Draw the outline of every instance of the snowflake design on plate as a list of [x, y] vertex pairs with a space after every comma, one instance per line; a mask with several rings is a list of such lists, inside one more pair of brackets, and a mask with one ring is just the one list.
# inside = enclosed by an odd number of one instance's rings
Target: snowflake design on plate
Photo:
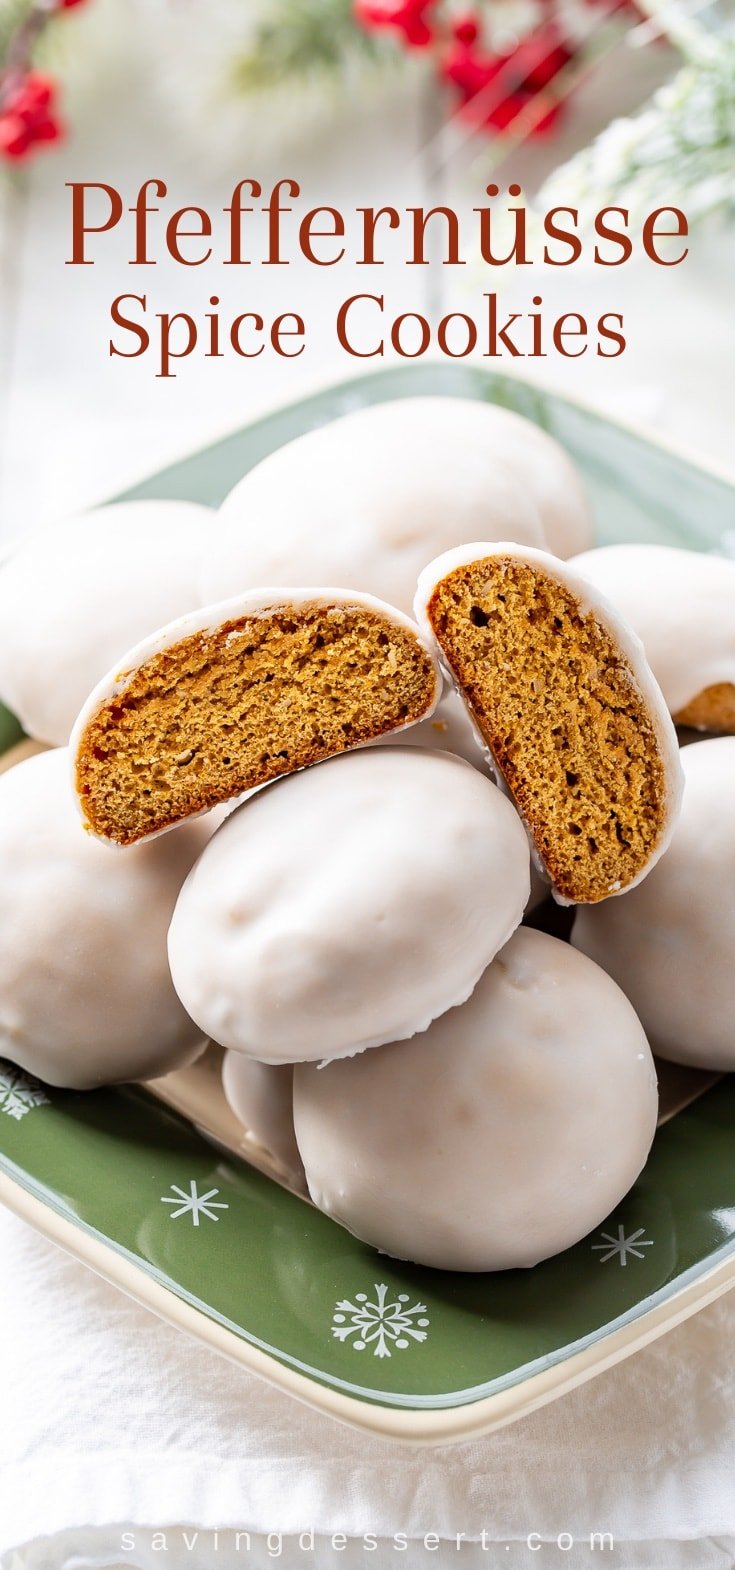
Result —
[[603, 1231], [599, 1235], [603, 1241], [591, 1245], [592, 1250], [600, 1253], [600, 1263], [604, 1264], [617, 1256], [621, 1267], [626, 1267], [629, 1254], [639, 1260], [645, 1257], [642, 1250], [654, 1246], [654, 1240], [644, 1238], [645, 1227], [640, 1227], [628, 1236], [623, 1225], [618, 1225], [617, 1236]]
[[13, 1066], [3, 1064], [0, 1068], [0, 1112], [18, 1121], [37, 1107], [51, 1104], [43, 1086], [39, 1082]]
[[170, 1219], [174, 1220], [185, 1214], [191, 1215], [193, 1227], [199, 1227], [201, 1214], [211, 1221], [217, 1221], [221, 1218], [215, 1212], [229, 1209], [228, 1203], [217, 1199], [220, 1189], [214, 1188], [203, 1194], [199, 1193], [196, 1182], [191, 1179], [188, 1193], [176, 1184], [171, 1184], [171, 1193], [161, 1197], [161, 1203], [178, 1207], [170, 1212]]
[[355, 1302], [342, 1298], [336, 1305], [332, 1323], [332, 1335], [344, 1344], [352, 1337], [350, 1344], [353, 1350], [359, 1352], [371, 1349], [376, 1357], [391, 1357], [394, 1350], [406, 1350], [412, 1342], [420, 1343], [426, 1340], [429, 1323], [425, 1304], [418, 1302], [411, 1304], [409, 1295], [401, 1292], [391, 1300], [388, 1285], [375, 1283], [373, 1300], [364, 1292], [355, 1294]]

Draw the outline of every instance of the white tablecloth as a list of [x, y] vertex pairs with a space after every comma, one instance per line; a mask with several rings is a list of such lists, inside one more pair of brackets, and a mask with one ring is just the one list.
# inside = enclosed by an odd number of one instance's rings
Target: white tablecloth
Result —
[[[720, 1570], [735, 1563], [735, 1294], [622, 1366], [507, 1431], [458, 1449], [415, 1453], [352, 1433], [305, 1410], [166, 1328], [6, 1214], [0, 1213], [0, 1347], [0, 1570], [46, 1570], [98, 1564], [200, 1570], [261, 1570], [271, 1562], [323, 1570], [457, 1565], [462, 1570], [611, 1564], [626, 1570]], [[107, 352], [107, 307], [129, 270], [121, 238], [108, 237], [105, 265], [79, 278], [62, 264], [68, 246], [68, 179], [110, 179], [130, 201], [140, 179], [161, 172], [186, 202], [206, 198], [214, 209], [226, 198], [225, 182], [192, 175], [183, 149], [166, 142], [156, 81], [147, 113], [129, 113], [154, 69], [144, 39], [130, 82], [99, 71], [98, 104], [75, 110], [76, 134], [55, 161], [40, 158], [7, 221], [2, 327], [11, 329], [7, 408], [0, 409], [3, 497], [0, 532], [9, 535], [97, 498], [278, 399], [300, 396], [310, 379], [354, 373], [325, 327], [335, 304], [320, 275], [299, 276], [293, 297], [311, 321], [313, 350], [286, 373], [278, 364], [216, 363], [216, 374], [183, 365], [175, 381], [161, 382], [139, 361], [111, 365]], [[540, 367], [561, 389], [660, 428], [670, 439], [731, 463], [733, 324], [729, 303], [731, 249], [698, 233], [688, 265], [662, 278], [655, 269], [623, 269], [617, 278], [544, 279], [548, 310], [624, 308], [631, 344], [624, 357], [601, 368], [592, 358]], [[313, 198], [350, 208], [361, 200], [404, 203], [426, 197], [392, 115], [335, 138], [304, 183]], [[156, 301], [174, 309], [205, 304], [213, 288], [232, 304], [262, 307], [267, 281], [232, 279], [226, 269], [181, 283], [163, 263], [157, 268]], [[394, 312], [417, 301], [419, 285], [400, 267], [382, 277]], [[141, 38], [145, 8], [132, 27], [123, 16], [115, 59]], [[613, 1532], [615, 1550], [589, 1549], [591, 1532]], [[462, 279], [445, 283], [456, 309], [465, 305]], [[272, 279], [273, 307], [292, 304]], [[258, 168], [264, 186], [284, 168]], [[335, 1532], [352, 1535], [347, 1547], [327, 1541]], [[384, 1539], [377, 1551], [362, 1541], [369, 1532]], [[408, 104], [403, 131], [420, 120]], [[111, 22], [117, 2], [98, 14]]]
[[[422, 1452], [363, 1436], [311, 1412], [160, 1323], [8, 1214], [0, 1214], [2, 1389], [0, 1436], [0, 1559], [4, 1570], [55, 1570], [66, 1564], [188, 1565], [195, 1570], [260, 1570], [272, 1560], [324, 1570], [333, 1565], [478, 1567], [613, 1564], [629, 1570], [706, 1570], [735, 1563], [735, 1295], [725, 1298], [630, 1361], [511, 1428], [467, 1445]], [[613, 1533], [614, 1549], [589, 1549], [592, 1532]], [[336, 1532], [358, 1540], [347, 1551], [323, 1541]], [[256, 1535], [284, 1534], [281, 1554]], [[386, 1539], [379, 1552], [364, 1547], [365, 1533]], [[250, 1550], [233, 1536], [237, 1530], [252, 1534]], [[393, 1534], [405, 1534], [409, 1547], [394, 1545]]]

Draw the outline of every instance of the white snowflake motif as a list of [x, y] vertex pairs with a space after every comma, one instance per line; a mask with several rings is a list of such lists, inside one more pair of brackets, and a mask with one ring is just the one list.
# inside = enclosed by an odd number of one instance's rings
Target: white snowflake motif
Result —
[[398, 1294], [395, 1299], [388, 1301], [389, 1288], [383, 1283], [374, 1285], [375, 1298], [372, 1302], [365, 1292], [356, 1294], [354, 1303], [344, 1298], [336, 1304], [332, 1326], [332, 1335], [344, 1344], [352, 1335], [351, 1347], [358, 1353], [372, 1347], [375, 1357], [392, 1357], [393, 1349], [404, 1350], [410, 1346], [409, 1338], [418, 1343], [426, 1341], [429, 1322], [424, 1304], [416, 1302], [409, 1306], [409, 1294]]
[[185, 1214], [191, 1214], [193, 1227], [198, 1227], [200, 1223], [200, 1214], [213, 1221], [221, 1219], [215, 1212], [227, 1210], [229, 1206], [227, 1202], [218, 1201], [216, 1197], [220, 1191], [216, 1187], [200, 1196], [196, 1183], [192, 1179], [188, 1193], [176, 1184], [171, 1185], [172, 1194], [161, 1196], [161, 1203], [179, 1207], [170, 1213], [170, 1219], [176, 1219]]
[[618, 1225], [617, 1238], [604, 1231], [599, 1234], [603, 1241], [592, 1245], [592, 1250], [600, 1252], [601, 1257], [599, 1262], [603, 1264], [616, 1256], [622, 1268], [626, 1266], [628, 1254], [637, 1259], [645, 1258], [642, 1250], [653, 1246], [654, 1240], [647, 1239], [643, 1236], [645, 1228], [641, 1227], [626, 1237], [624, 1225]]
[[0, 1069], [0, 1112], [18, 1121], [35, 1108], [51, 1104], [49, 1098], [41, 1084], [36, 1080], [26, 1075], [11, 1065], [3, 1065]]

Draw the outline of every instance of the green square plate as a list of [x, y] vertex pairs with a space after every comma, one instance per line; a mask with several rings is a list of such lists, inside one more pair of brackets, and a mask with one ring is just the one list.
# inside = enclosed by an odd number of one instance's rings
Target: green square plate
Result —
[[[659, 1130], [645, 1173], [625, 1201], [597, 1232], [563, 1255], [529, 1271], [483, 1276], [452, 1275], [402, 1265], [365, 1247], [302, 1200], [210, 1142], [187, 1119], [137, 1087], [81, 1094], [40, 1087], [9, 1065], [0, 1065], [0, 1197], [33, 1224], [167, 1320], [323, 1411], [377, 1433], [423, 1444], [462, 1439], [511, 1421], [626, 1356], [727, 1289], [735, 1280], [735, 1080], [725, 1079]], [[157, 474], [126, 494], [218, 502], [246, 470], [287, 439], [363, 404], [420, 393], [465, 396], [503, 403], [534, 419], [562, 441], [584, 471], [594, 498], [601, 540], [664, 540], [705, 549], [720, 546], [733, 526], [733, 488], [723, 480], [566, 400], [481, 369], [429, 365], [392, 369], [324, 391], [272, 415]], [[0, 751], [18, 739], [16, 721], [0, 713]]]

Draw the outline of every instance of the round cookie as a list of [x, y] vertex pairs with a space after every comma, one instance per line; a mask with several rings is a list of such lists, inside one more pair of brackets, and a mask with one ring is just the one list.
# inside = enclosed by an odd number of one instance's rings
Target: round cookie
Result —
[[579, 555], [572, 564], [613, 602], [641, 638], [652, 670], [676, 723], [697, 729], [735, 733], [735, 560], [667, 546], [633, 544], [604, 547]]
[[303, 1168], [295, 1138], [293, 1114], [293, 1066], [286, 1064], [263, 1064], [234, 1051], [224, 1054], [222, 1073], [223, 1089], [229, 1106], [243, 1126], [245, 1147], [252, 1146], [265, 1153], [286, 1182], [301, 1189], [305, 1186]]
[[199, 605], [198, 570], [213, 516], [209, 509], [191, 503], [155, 500], [122, 503], [92, 511], [28, 536], [0, 567], [0, 695], [31, 737], [55, 746], [65, 745], [85, 697], [126, 649], [164, 624]]
[[658, 1105], [654, 1065], [644, 1032], [625, 996], [600, 969], [558, 940], [523, 927], [488, 967], [468, 1002], [442, 1016], [423, 1035], [344, 1062], [296, 1067], [294, 1096], [295, 1128], [311, 1197], [320, 1208], [360, 1238], [395, 1257], [447, 1270], [488, 1271], [530, 1266], [571, 1246], [604, 1220], [635, 1181], [644, 1164], [655, 1130]]
[[559, 903], [598, 902], [643, 879], [668, 845], [678, 811], [682, 781], [676, 732], [639, 640], [615, 609], [574, 566], [547, 553], [507, 542], [469, 544], [438, 557], [420, 575], [415, 602], [416, 619], [435, 643], [527, 825], [539, 859], [547, 871]]
[[353, 752], [284, 779], [255, 795], [226, 820], [189, 876], [178, 901], [169, 936], [171, 970], [183, 1004], [205, 1032], [223, 1046], [271, 1063], [342, 1057], [425, 1029], [434, 1017], [468, 997], [486, 965], [519, 924], [529, 892], [529, 853], [525, 832], [510, 803], [486, 776], [450, 754], [383, 746]]
[[174, 991], [167, 962], [166, 934], [179, 890], [210, 832], [206, 824], [187, 826], [174, 835], [123, 854], [113, 853], [85, 834], [72, 799], [65, 750], [53, 750], [28, 759], [0, 777], [0, 1054], [51, 1084], [78, 1089], [161, 1075], [194, 1059], [204, 1045], [202, 1034], [187, 1016]]
[[577, 473], [561, 448], [536, 426], [503, 409], [470, 399], [416, 398], [370, 406], [314, 430], [274, 452], [248, 473], [226, 499], [207, 549], [202, 580], [203, 600], [222, 599], [264, 583], [290, 586], [331, 582], [375, 594], [410, 613], [418, 572], [438, 553], [471, 538], [508, 538], [553, 549], [580, 550], [591, 541], [588, 506]]
[[598, 908], [577, 912], [572, 938], [575, 947], [595, 960], [622, 986], [637, 1011], [657, 1054], [677, 1062], [711, 1070], [735, 1070], [735, 738], [726, 737], [694, 743], [681, 751], [685, 785], [680, 817], [669, 850], [647, 880], [625, 897]]

